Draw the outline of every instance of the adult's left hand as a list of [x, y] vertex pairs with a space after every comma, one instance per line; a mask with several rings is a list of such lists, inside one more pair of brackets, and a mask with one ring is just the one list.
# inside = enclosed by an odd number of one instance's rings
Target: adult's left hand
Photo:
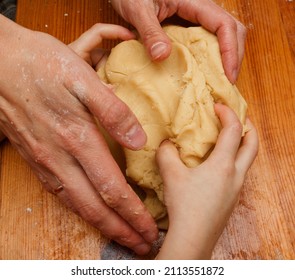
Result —
[[244, 45], [246, 33], [246, 29], [242, 24], [214, 2], [210, 0], [138, 0], [112, 0], [112, 4], [115, 9], [124, 19], [132, 24], [138, 31], [149, 54], [153, 60], [162, 60], [168, 57], [171, 51], [171, 44], [169, 39], [164, 32], [160, 25], [163, 20], [175, 14], [186, 20], [199, 24], [209, 31], [217, 35], [219, 42], [223, 65], [225, 70], [225, 74], [232, 83], [236, 81], [239, 71], [244, 53]]

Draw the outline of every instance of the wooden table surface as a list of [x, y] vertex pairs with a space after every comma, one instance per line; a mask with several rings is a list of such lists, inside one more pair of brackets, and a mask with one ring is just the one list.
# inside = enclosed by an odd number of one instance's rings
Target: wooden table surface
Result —
[[[248, 30], [245, 58], [237, 85], [249, 104], [249, 115], [258, 128], [260, 140], [260, 150], [257, 160], [249, 172], [239, 204], [235, 210], [214, 252], [213, 259], [295, 259], [295, 144], [295, 1], [291, 0], [220, 0], [215, 1], [245, 24]], [[8, 142], [4, 142], [1, 147], [0, 194], [0, 259], [90, 259], [137, 258], [130, 252], [107, 240], [101, 234], [63, 206], [56, 197], [43, 190], [28, 166]], [[105, 22], [125, 24], [115, 13], [107, 0], [37, 0], [33, 1], [18, 0], [17, 22], [26, 27], [51, 34], [68, 44], [96, 22]]]

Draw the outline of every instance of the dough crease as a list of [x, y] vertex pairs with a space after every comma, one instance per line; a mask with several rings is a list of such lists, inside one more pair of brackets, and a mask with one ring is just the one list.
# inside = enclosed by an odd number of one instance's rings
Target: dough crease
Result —
[[163, 189], [163, 183], [156, 163], [155, 156], [156, 151], [162, 141], [168, 139], [173, 142], [178, 149], [181, 159], [187, 167], [195, 167], [203, 162], [215, 145], [221, 127], [220, 122], [214, 111], [214, 104], [217, 102], [225, 104], [234, 110], [243, 124], [245, 123], [247, 105], [236, 86], [230, 83], [223, 70], [218, 42], [216, 36], [210, 33], [201, 27], [192, 27], [186, 28], [178, 26], [168, 26], [163, 28], [172, 42], [172, 52], [168, 59], [162, 62], [152, 62], [148, 56], [141, 42], [136, 40], [122, 42], [112, 49], [111, 53], [105, 65], [98, 72], [100, 76], [105, 82], [114, 86], [116, 95], [129, 106], [140, 122], [148, 137], [145, 147], [139, 151], [124, 150], [126, 165], [126, 175], [146, 192], [144, 202], [150, 212], [158, 222], [160, 228], [168, 228], [168, 222], [166, 209], [164, 204]]

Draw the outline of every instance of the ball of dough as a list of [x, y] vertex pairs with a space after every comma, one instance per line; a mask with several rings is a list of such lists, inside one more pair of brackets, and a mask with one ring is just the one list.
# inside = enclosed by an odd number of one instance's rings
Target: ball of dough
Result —
[[162, 228], [167, 228], [168, 224], [166, 209], [163, 200], [163, 183], [159, 173], [155, 158], [156, 151], [162, 141], [168, 139], [174, 143], [178, 149], [181, 159], [187, 167], [196, 167], [206, 158], [214, 146], [221, 128], [220, 122], [214, 111], [214, 103], [218, 102], [227, 105], [235, 111], [240, 120], [244, 125], [247, 107], [246, 103], [236, 87], [230, 83], [225, 75], [221, 60], [219, 46], [216, 36], [210, 33], [201, 27], [193, 27], [187, 28], [176, 26], [169, 26], [164, 28], [172, 43], [172, 52], [168, 59], [162, 62], [152, 62], [148, 56], [144, 47], [140, 41], [134, 40], [122, 42], [112, 49], [111, 53], [104, 67], [98, 71], [102, 79], [114, 86], [116, 95], [128, 105], [137, 117], [146, 133], [148, 138], [145, 147], [139, 151], [124, 150], [126, 161], [126, 175], [146, 192], [144, 203]]

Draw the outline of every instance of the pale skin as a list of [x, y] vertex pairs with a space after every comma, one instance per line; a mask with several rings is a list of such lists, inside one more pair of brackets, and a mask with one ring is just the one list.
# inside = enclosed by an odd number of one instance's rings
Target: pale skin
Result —
[[[142, 148], [146, 141], [146, 135], [132, 112], [113, 93], [112, 89], [101, 83], [92, 67], [100, 56], [98, 51], [90, 57], [95, 61], [89, 61], [90, 56], [83, 59], [68, 47], [47, 34], [25, 29], [0, 15], [0, 43], [1, 55], [0, 78], [0, 129], [31, 167], [44, 187], [51, 192], [62, 189], [57, 195], [65, 204], [108, 237], [132, 249], [138, 254], [145, 254], [150, 250], [151, 242], [157, 239], [158, 233], [155, 222], [129, 186], [111, 155], [103, 138], [97, 129], [94, 115], [110, 135], [123, 146], [136, 150]], [[163, 19], [174, 13], [189, 20], [199, 23], [211, 31], [217, 33], [221, 48], [224, 67], [230, 80], [234, 81], [241, 62], [245, 31], [240, 24], [219, 7], [209, 0], [189, 1], [129, 1], [113, 1], [113, 5], [123, 17], [137, 28], [152, 59], [157, 60], [165, 59], [170, 53], [170, 42], [163, 32], [159, 24]], [[129, 31], [119, 30], [108, 36], [125, 40], [131, 39], [135, 36]], [[160, 53], [155, 51], [163, 42], [165, 46]]]
[[[256, 129], [248, 118], [246, 126], [250, 129], [242, 138], [243, 127], [236, 115], [232, 110], [221, 104], [215, 104], [215, 111], [220, 120], [222, 127], [216, 146], [207, 160], [196, 168], [187, 168], [180, 159], [176, 148], [170, 141], [164, 141], [157, 151], [157, 161], [164, 184], [164, 197], [169, 216], [169, 229], [163, 245], [156, 259], [210, 259], [213, 249], [227, 222], [239, 198], [246, 174], [257, 154], [258, 148], [258, 139]], [[102, 38], [111, 38], [116, 34], [130, 32], [121, 26], [100, 24], [94, 26], [86, 32], [76, 41], [69, 46], [96, 69], [105, 57], [105, 53], [98, 48]]]
[[179, 158], [178, 152], [172, 143], [164, 141], [157, 153], [157, 160], [164, 183], [164, 197], [169, 217], [169, 229], [162, 247], [156, 259], [210, 259], [217, 241], [223, 231], [230, 216], [239, 198], [246, 174], [258, 153], [258, 136], [255, 128], [248, 118], [247, 125], [250, 129], [242, 139], [242, 126], [234, 112], [224, 105], [216, 104], [215, 111], [220, 120], [223, 127], [213, 151], [207, 160], [196, 168], [187, 168]]

